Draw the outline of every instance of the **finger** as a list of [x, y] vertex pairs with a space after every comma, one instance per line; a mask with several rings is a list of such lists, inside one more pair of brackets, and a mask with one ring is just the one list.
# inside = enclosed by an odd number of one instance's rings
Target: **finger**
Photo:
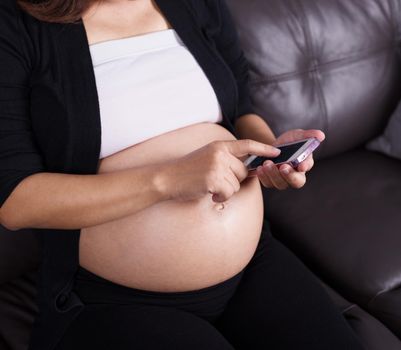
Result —
[[274, 186], [271, 181], [269, 177], [263, 172], [262, 166], [259, 166], [256, 170], [257, 175], [263, 186], [267, 188], [273, 188]]
[[278, 156], [281, 152], [280, 150], [271, 145], [266, 144], [252, 140], [248, 139], [242, 139], [244, 140], [223, 141], [229, 152], [237, 158], [251, 154], [259, 156], [272, 157]]
[[306, 130], [302, 129], [295, 129], [290, 131], [286, 140], [286, 143], [294, 142], [299, 140], [311, 138], [315, 137], [316, 138], [321, 142], [325, 139], [325, 135], [321, 130], [315, 129], [310, 129]]
[[286, 164], [280, 167], [279, 170], [282, 175], [282, 176], [291, 187], [294, 188], [298, 189], [304, 186], [306, 182], [306, 175], [304, 172], [300, 172], [295, 170], [290, 166]]
[[312, 155], [309, 155], [307, 158], [298, 165], [297, 170], [301, 172], [306, 172], [311, 170], [314, 164], [314, 160]]
[[[309, 129], [307, 130], [302, 130], [299, 135], [300, 139], [315, 138], [319, 140], [321, 142], [325, 139], [325, 135], [323, 131], [316, 129]], [[295, 139], [294, 141], [296, 141]]]
[[266, 161], [262, 167], [263, 171], [269, 178], [271, 182], [277, 189], [282, 190], [286, 189], [289, 185], [286, 180], [282, 175], [279, 170], [277, 166], [272, 162], [270, 161]]
[[310, 136], [306, 136], [309, 137], [314, 137], [320, 141], [321, 142], [325, 140], [326, 136], [324, 132], [320, 130], [316, 129], [309, 129], [311, 130], [306, 130], [309, 135], [310, 132]]
[[225, 179], [231, 186], [233, 191], [232, 193], [238, 192], [240, 188], [240, 183], [236, 176], [231, 172], [227, 172], [226, 176], [225, 174]]
[[212, 200], [216, 202], [223, 202], [227, 200], [232, 196], [233, 192], [233, 188], [230, 182], [226, 180], [221, 184], [219, 189], [217, 192], [213, 193]]
[[230, 161], [230, 168], [232, 172], [238, 181], [241, 182], [247, 177], [248, 177], [248, 170], [242, 161], [237, 158], [233, 156], [231, 156]]
[[248, 173], [247, 177], [251, 177], [258, 176], [257, 171], [257, 169], [251, 169], [253, 170], [249, 170]]

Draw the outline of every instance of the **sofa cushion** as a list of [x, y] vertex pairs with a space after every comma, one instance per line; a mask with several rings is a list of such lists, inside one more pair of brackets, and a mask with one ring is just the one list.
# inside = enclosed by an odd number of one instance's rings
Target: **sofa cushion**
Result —
[[333, 155], [363, 145], [382, 131], [391, 112], [395, 108], [401, 89], [401, 67], [400, 56], [396, 49], [399, 44], [400, 0], [320, 0], [302, 1], [280, 0], [226, 0], [237, 25], [241, 44], [250, 63], [252, 101], [256, 112], [265, 118], [276, 134], [295, 128], [319, 128], [326, 132], [327, 138], [317, 154], [318, 158]]
[[359, 305], [385, 323], [397, 336], [401, 337], [401, 306], [400, 302], [401, 272], [401, 231], [400, 227], [401, 189], [401, 162], [377, 153], [360, 149], [319, 161], [308, 175], [307, 184], [300, 190], [281, 191], [265, 190], [266, 214], [270, 219], [273, 233], [288, 246], [326, 282], [350, 301]]
[[342, 311], [343, 315], [355, 332], [362, 343], [365, 350], [401, 350], [401, 340], [394, 335], [385, 325], [365, 311], [357, 305], [346, 300], [331, 288], [323, 283], [324, 286], [337, 307]]
[[384, 131], [384, 133], [367, 144], [367, 148], [371, 150], [381, 152], [387, 155], [401, 160], [401, 100], [397, 107]]
[[30, 272], [23, 275], [16, 279], [1, 285], [0, 290], [0, 349], [9, 350], [27, 350], [34, 319], [37, 313], [36, 296], [36, 272]]

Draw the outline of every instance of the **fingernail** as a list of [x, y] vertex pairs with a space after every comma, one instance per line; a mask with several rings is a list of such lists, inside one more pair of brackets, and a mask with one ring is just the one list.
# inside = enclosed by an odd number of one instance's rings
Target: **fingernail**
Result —
[[282, 151], [278, 148], [274, 147], [274, 149], [273, 149], [276, 154], [280, 154], [281, 152]]
[[286, 167], [282, 169], [282, 172], [285, 174], [289, 174], [290, 173], [290, 169]]

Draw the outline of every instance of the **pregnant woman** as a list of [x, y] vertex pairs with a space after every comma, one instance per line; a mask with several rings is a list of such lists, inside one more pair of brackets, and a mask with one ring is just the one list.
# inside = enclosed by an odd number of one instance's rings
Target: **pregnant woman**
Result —
[[277, 168], [270, 160], [257, 169], [257, 176], [250, 177], [242, 161], [250, 154], [274, 157], [279, 153], [275, 147], [279, 144], [309, 137], [325, 138], [320, 130], [291, 130], [276, 138], [261, 117], [253, 112], [247, 89], [247, 67], [225, 0], [50, 0], [44, 1], [2, 0], [0, 6], [0, 214], [1, 223], [12, 231], [30, 227], [37, 233], [43, 248], [43, 261], [38, 282], [38, 313], [31, 338], [30, 350], [230, 349], [362, 349], [351, 330], [319, 284], [297, 258], [271, 236], [268, 224], [263, 218], [262, 186], [280, 189], [302, 187], [314, 161], [311, 156], [296, 169], [286, 165]]

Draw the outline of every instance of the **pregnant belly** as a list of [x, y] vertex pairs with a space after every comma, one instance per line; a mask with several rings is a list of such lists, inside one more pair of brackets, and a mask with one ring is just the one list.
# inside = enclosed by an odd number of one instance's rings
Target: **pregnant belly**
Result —
[[[156, 291], [185, 291], [203, 288], [220, 282], [231, 277], [243, 269], [253, 256], [260, 236], [263, 219], [263, 202], [259, 179], [252, 177], [242, 182], [240, 191], [222, 204], [214, 203], [210, 195], [194, 201], [181, 202], [172, 200], [161, 202], [129, 216], [102, 224], [81, 229], [79, 252], [80, 265], [92, 272], [115, 283], [134, 288]], [[208, 123], [200, 123], [161, 135], [126, 149], [101, 160], [98, 173], [110, 172], [133, 167], [163, 162], [181, 157], [215, 140], [235, 140], [234, 136], [224, 128], [216, 124]]]

